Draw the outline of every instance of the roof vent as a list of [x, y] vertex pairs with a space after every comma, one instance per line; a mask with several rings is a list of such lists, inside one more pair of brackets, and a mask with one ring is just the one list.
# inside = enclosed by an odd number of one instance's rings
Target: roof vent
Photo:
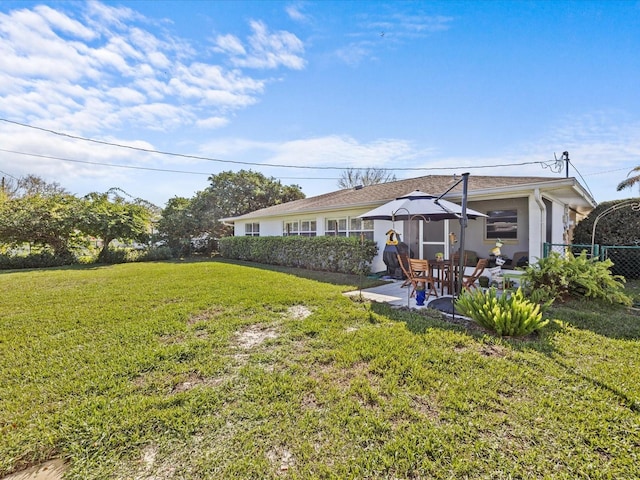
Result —
[[353, 188], [356, 190], [360, 190], [364, 188], [364, 185], [360, 184], [362, 185], [358, 185]]

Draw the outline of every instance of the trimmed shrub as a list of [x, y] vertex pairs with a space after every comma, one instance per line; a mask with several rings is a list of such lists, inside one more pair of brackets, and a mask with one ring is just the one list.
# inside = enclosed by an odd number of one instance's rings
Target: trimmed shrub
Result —
[[70, 253], [63, 255], [56, 255], [52, 252], [48, 251], [41, 251], [43, 252], [25, 255], [0, 255], [0, 269], [4, 270], [11, 269], [45, 268], [50, 267], [56, 267], [78, 263], [76, 256]]
[[[637, 209], [630, 206], [625, 206], [609, 213], [601, 217], [598, 222], [595, 234], [595, 243], [603, 245], [635, 245], [638, 240], [638, 232], [640, 232], [640, 216]], [[606, 210], [616, 205], [630, 200], [640, 202], [640, 198], [630, 198], [632, 199], [619, 200], [604, 202], [600, 203], [588, 216], [576, 225], [573, 235], [573, 242], [579, 244], [586, 244], [590, 245], [592, 241], [593, 225], [596, 218]]]
[[491, 288], [485, 291], [479, 290], [463, 293], [456, 302], [456, 307], [465, 315], [471, 318], [485, 328], [501, 336], [520, 336], [529, 334], [547, 325], [548, 320], [543, 320], [541, 306], [526, 299], [521, 288], [511, 295], [505, 293], [498, 297], [496, 288]]
[[171, 249], [168, 247], [152, 247], [142, 250], [130, 248], [120, 248], [110, 247], [107, 251], [98, 258], [97, 263], [114, 264], [137, 262], [166, 260], [173, 258]]
[[219, 240], [219, 247], [221, 255], [225, 258], [308, 269], [353, 274], [365, 274], [370, 272], [370, 264], [378, 250], [377, 244], [369, 240], [362, 241], [358, 238], [326, 236], [312, 237], [291, 236], [285, 237], [246, 237], [224, 237]]

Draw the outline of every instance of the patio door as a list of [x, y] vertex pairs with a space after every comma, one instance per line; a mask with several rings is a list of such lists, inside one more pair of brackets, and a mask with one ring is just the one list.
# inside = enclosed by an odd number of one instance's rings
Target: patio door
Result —
[[443, 253], [445, 258], [449, 258], [448, 238], [449, 238], [449, 220], [435, 221], [426, 222], [421, 220], [414, 220], [409, 222], [405, 222], [404, 231], [404, 236], [415, 258], [428, 259], [434, 259], [437, 253]]
[[434, 259], [437, 253], [443, 253], [446, 259], [449, 257], [447, 242], [449, 231], [449, 220], [441, 220], [443, 221], [420, 222], [422, 243], [421, 247], [421, 258], [428, 259]]

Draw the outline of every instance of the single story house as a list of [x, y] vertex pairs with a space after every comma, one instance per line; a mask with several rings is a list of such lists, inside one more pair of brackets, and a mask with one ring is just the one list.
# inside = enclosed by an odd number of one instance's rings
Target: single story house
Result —
[[[233, 225], [235, 236], [276, 236], [295, 235], [308, 236], [331, 235], [364, 237], [378, 242], [379, 252], [371, 267], [374, 272], [385, 270], [383, 252], [389, 229], [400, 232], [402, 242], [407, 243], [416, 258], [434, 258], [436, 253], [442, 252], [447, 259], [458, 246], [454, 243], [460, 236], [460, 223], [457, 219], [428, 222], [418, 220], [404, 221], [362, 220], [359, 216], [387, 202], [416, 190], [438, 196], [460, 180], [460, 176], [442, 175], [430, 175], [368, 186], [359, 186], [273, 206], [224, 220]], [[476, 254], [481, 258], [488, 258], [498, 238], [503, 242], [502, 254], [509, 258], [526, 254], [532, 261], [543, 256], [543, 243], [570, 243], [574, 225], [595, 208], [596, 202], [575, 178], [500, 176], [479, 176], [469, 175], [468, 180], [467, 206], [489, 216], [469, 221], [465, 234], [465, 250]], [[461, 204], [462, 185], [458, 185], [442, 198]]]

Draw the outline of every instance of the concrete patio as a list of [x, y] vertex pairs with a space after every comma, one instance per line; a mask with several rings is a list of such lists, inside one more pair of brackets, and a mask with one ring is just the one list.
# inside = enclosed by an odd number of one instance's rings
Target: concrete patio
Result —
[[375, 287], [366, 289], [345, 292], [346, 296], [356, 297], [360, 295], [365, 299], [376, 302], [385, 303], [397, 307], [406, 307], [419, 309], [428, 307], [429, 303], [438, 298], [453, 298], [449, 295], [442, 295], [438, 297], [432, 294], [426, 299], [424, 306], [417, 306], [415, 296], [408, 298], [411, 292], [411, 286], [402, 287], [403, 280], [389, 280], [389, 283]]
[[[366, 299], [374, 302], [387, 303], [395, 307], [407, 307], [413, 309], [429, 308], [429, 306], [435, 299], [453, 299], [452, 295], [445, 294], [441, 294], [439, 285], [437, 288], [439, 296], [431, 295], [425, 300], [425, 305], [421, 306], [417, 306], [415, 296], [409, 297], [411, 290], [411, 286], [402, 287], [404, 280], [387, 279], [389, 283], [371, 288], [346, 292], [345, 295], [353, 297], [361, 296]], [[502, 269], [501, 273], [503, 278], [512, 281], [518, 286], [520, 283], [520, 277], [523, 272], [509, 269]], [[474, 269], [466, 266], [465, 275], [470, 273]], [[442, 309], [442, 302], [438, 302], [437, 310], [446, 311]], [[488, 268], [487, 269], [483, 275], [492, 278]], [[431, 308], [436, 308], [433, 304]]]

